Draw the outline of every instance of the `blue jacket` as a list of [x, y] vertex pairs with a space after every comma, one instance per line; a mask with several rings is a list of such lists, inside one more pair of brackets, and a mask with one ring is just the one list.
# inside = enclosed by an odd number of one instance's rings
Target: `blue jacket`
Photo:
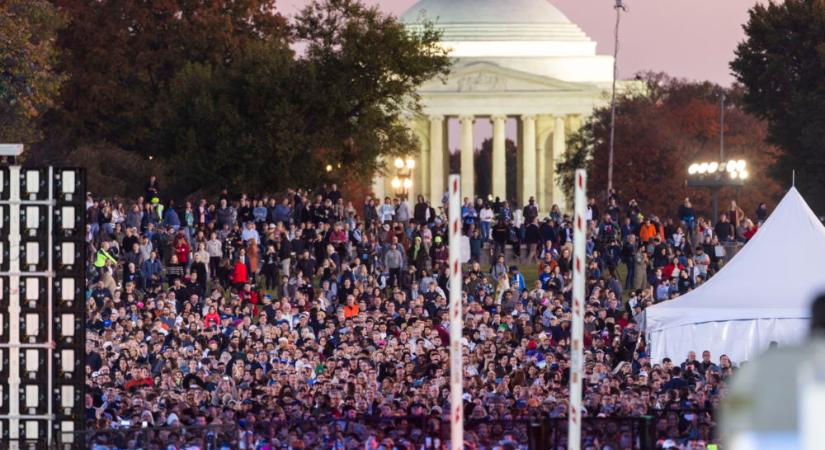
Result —
[[519, 272], [518, 272], [512, 276], [511, 281], [511, 287], [517, 288], [520, 293], [526, 290], [526, 286], [524, 276]]
[[159, 259], [152, 260], [151, 258], [144, 261], [140, 269], [141, 276], [146, 279], [153, 275], [160, 274], [162, 270], [161, 264]]
[[264, 222], [266, 221], [267, 213], [267, 209], [264, 207], [256, 207], [253, 209], [253, 213], [254, 221], [257, 222]]
[[172, 226], [178, 228], [181, 224], [180, 219], [176, 211], [172, 208], [167, 208], [163, 220], [163, 225], [166, 227]]
[[290, 208], [282, 203], [280, 203], [275, 206], [274, 211], [274, 217], [277, 222], [281, 222], [285, 224], [289, 224], [290, 214]]
[[554, 274], [552, 273], [542, 272], [538, 277], [538, 279], [541, 283], [543, 289], [548, 289], [549, 287], [549, 282], [554, 279]]

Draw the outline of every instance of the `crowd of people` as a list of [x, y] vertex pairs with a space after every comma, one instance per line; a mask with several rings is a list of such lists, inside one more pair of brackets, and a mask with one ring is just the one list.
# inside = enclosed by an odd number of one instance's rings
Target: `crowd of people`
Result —
[[[164, 448], [369, 448], [398, 449], [439, 448], [447, 442], [449, 425], [448, 314], [449, 276], [445, 204], [372, 197], [354, 204], [334, 185], [261, 197], [223, 192], [219, 197], [177, 203], [163, 195], [154, 177], [134, 199], [87, 197], [87, 240], [90, 248], [87, 299], [87, 429], [101, 430], [94, 443], [98, 448], [135, 448], [148, 429]], [[750, 239], [768, 212], [763, 204], [751, 220], [734, 202], [717, 224], [698, 216], [687, 198], [668, 218], [651, 215], [635, 201], [613, 194], [602, 204], [593, 199], [588, 206], [588, 273], [585, 339], [584, 416], [601, 418], [654, 416], [656, 437], [665, 448], [701, 448], [712, 439], [714, 409], [736, 364], [725, 356], [701, 351], [652, 362], [633, 317], [649, 305], [678, 296], [702, 283], [723, 264], [726, 243]], [[462, 209], [465, 235], [469, 237], [471, 260], [464, 266], [463, 297], [464, 408], [468, 421], [465, 448], [521, 448], [507, 424], [530, 418], [565, 418], [568, 394], [572, 233], [569, 217], [556, 206], [544, 217], [534, 199], [519, 209], [509, 203], [467, 199]], [[633, 428], [617, 422], [585, 435], [586, 449], [633, 449]]]

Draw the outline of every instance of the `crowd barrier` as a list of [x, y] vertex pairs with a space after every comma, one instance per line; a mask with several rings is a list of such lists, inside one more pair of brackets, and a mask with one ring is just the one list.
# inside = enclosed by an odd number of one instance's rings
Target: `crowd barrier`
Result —
[[[57, 443], [51, 447], [64, 450], [83, 448], [95, 450], [181, 449], [198, 450], [255, 449], [260, 439], [272, 442], [275, 449], [312, 448], [340, 449], [359, 448], [392, 448], [422, 450], [446, 448], [449, 437], [449, 421], [433, 416], [367, 417], [348, 419], [318, 419], [182, 427], [146, 427], [90, 430], [57, 436]], [[582, 426], [583, 449], [599, 448], [653, 450], [667, 437], [683, 443], [710, 443], [715, 439], [716, 425], [712, 410], [662, 410], [640, 417], [585, 417]], [[465, 420], [465, 448], [472, 450], [515, 449], [522, 450], [559, 450], [567, 448], [567, 418], [535, 418], [506, 420], [470, 419]], [[20, 448], [47, 448], [42, 446], [27, 446], [23, 442]]]

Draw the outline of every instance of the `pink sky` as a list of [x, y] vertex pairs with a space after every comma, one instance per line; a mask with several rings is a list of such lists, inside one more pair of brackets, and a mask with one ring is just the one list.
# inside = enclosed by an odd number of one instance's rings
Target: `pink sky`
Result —
[[[737, 43], [744, 39], [742, 24], [746, 22], [748, 9], [758, 0], [625, 0], [629, 11], [622, 16], [620, 54], [619, 59], [620, 77], [627, 78], [640, 71], [663, 71], [671, 75], [696, 80], [709, 80], [727, 85], [733, 81], [728, 66]], [[597, 52], [610, 55], [613, 50], [614, 0], [551, 0], [553, 4], [599, 43]], [[417, 0], [363, 0], [369, 4], [377, 4], [388, 13], [401, 14]], [[280, 6], [286, 14], [291, 15], [311, 0], [280, 0]]]

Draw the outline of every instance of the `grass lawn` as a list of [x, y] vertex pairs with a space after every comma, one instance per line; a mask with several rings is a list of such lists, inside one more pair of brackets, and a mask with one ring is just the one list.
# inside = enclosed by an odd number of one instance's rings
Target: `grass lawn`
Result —
[[[531, 290], [538, 277], [538, 262], [534, 262], [532, 263], [525, 263], [515, 264], [524, 277], [526, 286]], [[619, 264], [617, 268], [617, 274], [621, 283], [623, 283], [627, 273], [627, 269], [624, 264]], [[489, 265], [482, 265], [482, 270], [487, 273], [489, 273], [491, 266]], [[276, 291], [265, 290], [264, 293], [268, 294], [275, 295]], [[629, 292], [626, 291], [622, 299], [625, 300], [629, 297]], [[319, 283], [317, 279], [314, 282], [315, 289], [319, 288]]]
[[[532, 289], [534, 283], [538, 276], [538, 262], [534, 263], [530, 263], [516, 264], [519, 270], [525, 278], [525, 283], [528, 289]], [[627, 268], [623, 263], [619, 263], [616, 270], [619, 281], [623, 287], [627, 272]], [[624, 290], [622, 301], [625, 301], [630, 295], [630, 290]], [[482, 265], [482, 269], [487, 272], [489, 272], [491, 265]], [[602, 277], [607, 278], [607, 273], [606, 269]]]
[[[527, 263], [515, 264], [524, 277], [526, 286], [531, 290], [533, 286], [533, 283], [537, 280], [538, 274], [538, 263], [536, 262], [534, 263]], [[487, 273], [489, 273], [492, 265], [482, 265], [482, 270]], [[509, 266], [512, 264], [508, 264], [508, 268]]]

